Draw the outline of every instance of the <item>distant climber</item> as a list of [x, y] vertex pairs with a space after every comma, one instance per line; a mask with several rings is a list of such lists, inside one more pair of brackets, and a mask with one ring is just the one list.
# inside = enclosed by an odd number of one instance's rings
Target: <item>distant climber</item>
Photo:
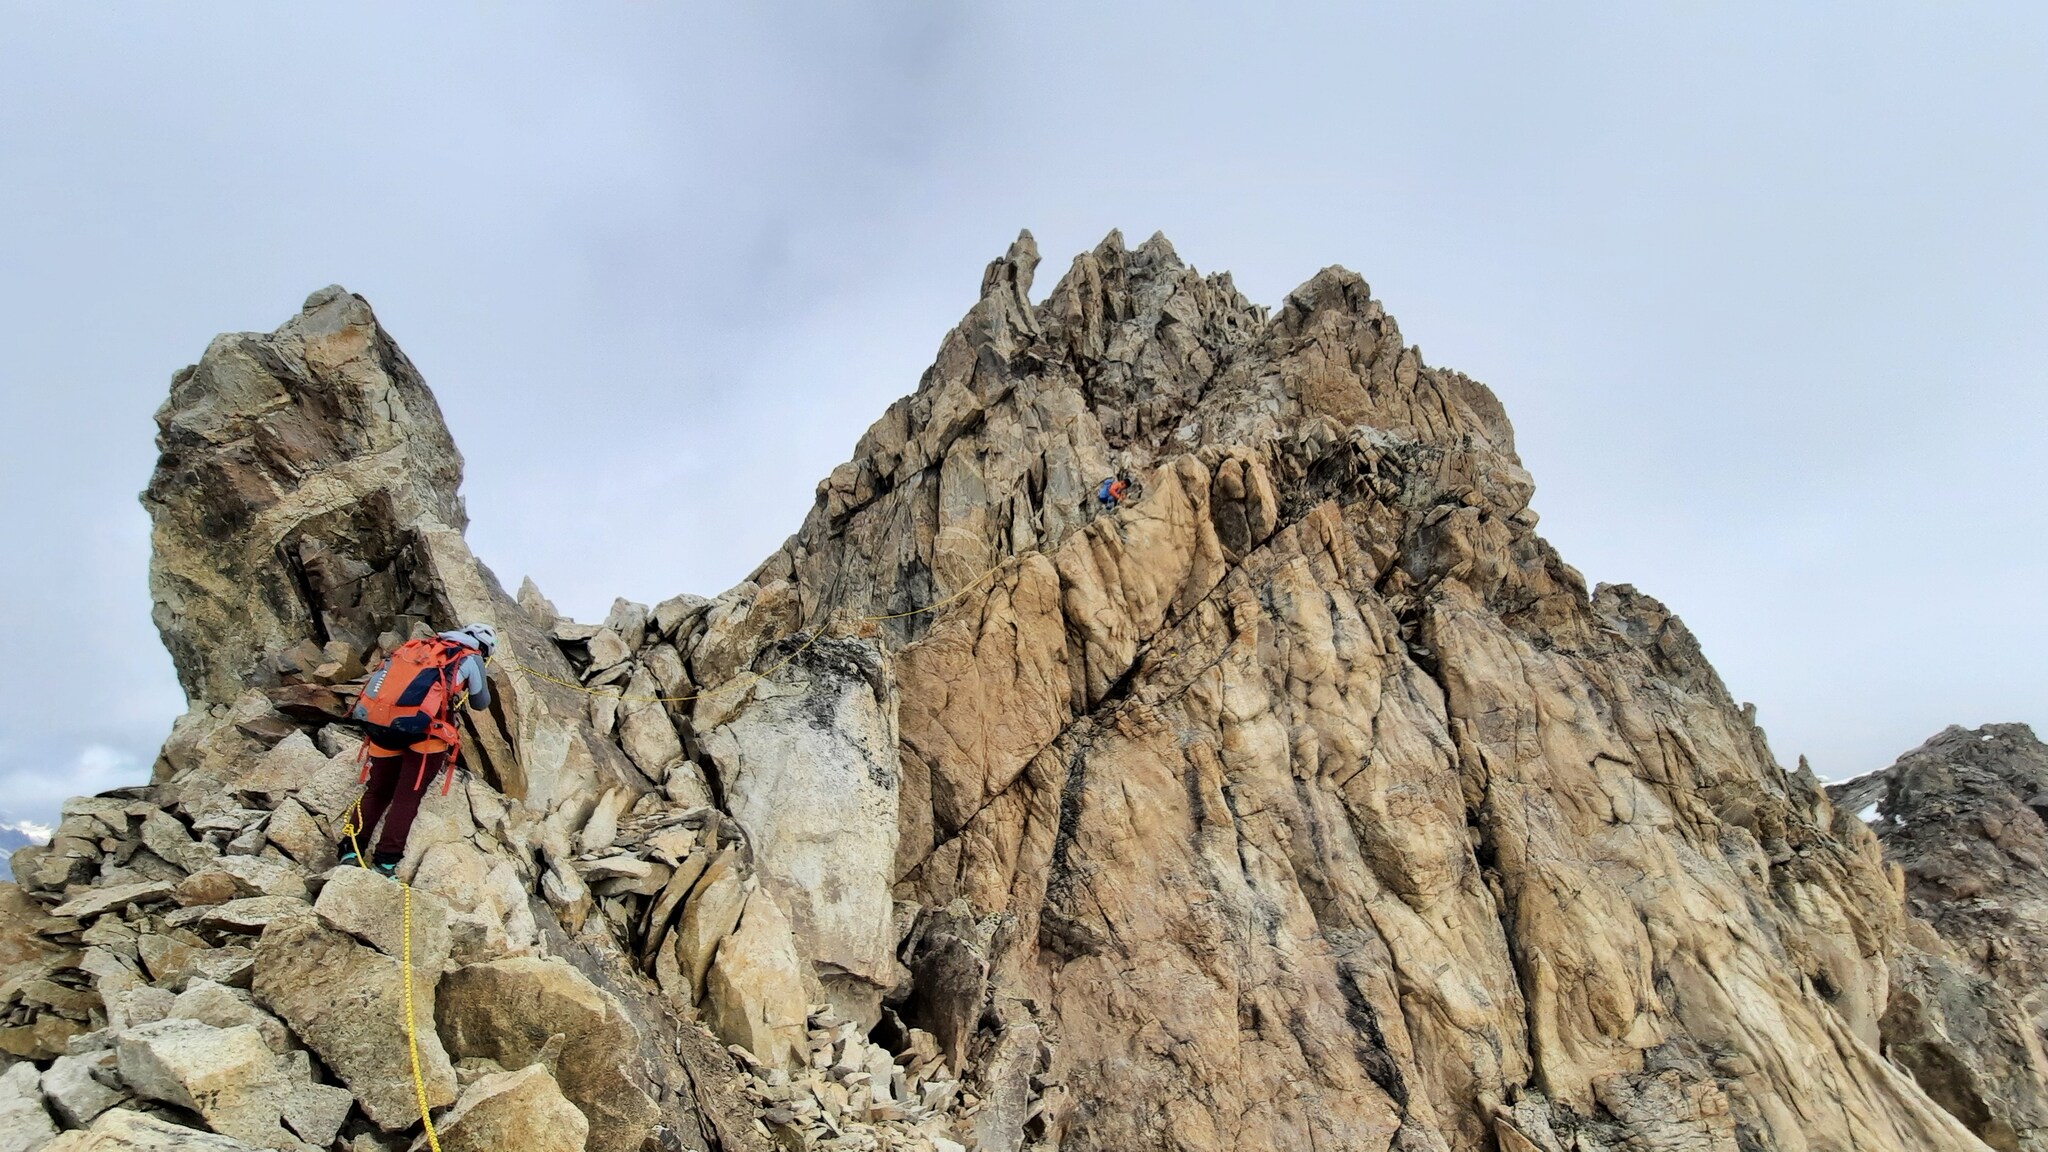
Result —
[[353, 714], [365, 732], [363, 780], [368, 785], [348, 823], [355, 833], [342, 839], [340, 863], [360, 865], [359, 847], [384, 820], [371, 857], [374, 869], [385, 876], [395, 876], [412, 825], [431, 781], [446, 769], [452, 786], [454, 760], [460, 752], [460, 731], [454, 723], [455, 709], [466, 702], [471, 709], [488, 709], [492, 700], [485, 664], [497, 647], [496, 632], [488, 623], [471, 623], [460, 629], [406, 642], [390, 654], [367, 681]]
[[1104, 480], [1098, 490], [1097, 497], [1099, 503], [1104, 510], [1113, 510], [1123, 503], [1129, 492], [1129, 481], [1121, 475], [1115, 475]]

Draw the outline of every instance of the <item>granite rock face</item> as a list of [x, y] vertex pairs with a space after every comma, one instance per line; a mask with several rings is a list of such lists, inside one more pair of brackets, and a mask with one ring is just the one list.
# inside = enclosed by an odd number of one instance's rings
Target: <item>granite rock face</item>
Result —
[[1950, 727], [1884, 770], [1829, 787], [1837, 805], [1867, 817], [1900, 884], [1915, 924], [1933, 929], [1924, 954], [1896, 962], [1895, 995], [1881, 1024], [1888, 1051], [1993, 1147], [2048, 1150], [2048, 1061], [2042, 1054], [2048, 1039], [2048, 821], [2048, 748], [2023, 724], [2000, 724], [1972, 730]]
[[[1112, 234], [1035, 305], [1029, 234], [986, 270], [979, 298], [916, 387], [867, 431], [788, 542], [734, 589], [570, 621], [529, 581], [512, 597], [463, 542], [459, 457], [430, 392], [360, 297], [326, 288], [274, 334], [223, 336], [173, 382], [150, 491], [158, 620], [191, 700], [146, 786], [70, 802], [50, 844], [16, 853], [20, 889], [0, 889], [0, 1037], [14, 1114], [47, 1117], [58, 1147], [307, 1146], [395, 1152], [423, 1137], [409, 1047], [450, 1146], [489, 1146], [541, 1124], [554, 1144], [602, 1150], [922, 1149], [1819, 1152], [2042, 1148], [2042, 755], [2023, 731], [1949, 734], [1833, 799], [1803, 764], [1787, 772], [1671, 610], [1629, 586], [1589, 588], [1542, 538], [1504, 409], [1484, 385], [1425, 362], [1356, 274], [1327, 268], [1270, 311], [1189, 266], [1158, 236], [1133, 249]], [[464, 717], [464, 770], [426, 802], [396, 883], [332, 865], [355, 797], [360, 736], [342, 721], [368, 670], [405, 638], [482, 618], [500, 630], [493, 710]], [[1110, 476], [1130, 481], [1121, 504], [1095, 498]]]

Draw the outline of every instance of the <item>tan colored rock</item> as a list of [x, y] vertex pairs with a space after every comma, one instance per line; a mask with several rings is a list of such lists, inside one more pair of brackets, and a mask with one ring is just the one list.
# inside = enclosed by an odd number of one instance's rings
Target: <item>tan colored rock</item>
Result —
[[291, 1046], [290, 1033], [280, 1021], [255, 1005], [249, 993], [205, 980], [193, 980], [176, 998], [165, 1018], [170, 1020], [191, 1019], [222, 1029], [244, 1026], [255, 1028], [271, 1051], [283, 1055]]
[[705, 980], [705, 1014], [708, 1025], [727, 1043], [740, 1045], [769, 1067], [789, 1066], [805, 1051], [806, 1007], [802, 975], [791, 927], [768, 888], [757, 888], [746, 898], [744, 910], [733, 933], [720, 945]]
[[164, 902], [170, 898], [174, 885], [168, 881], [159, 880], [97, 888], [66, 901], [51, 909], [52, 917], [86, 919], [123, 909], [131, 905]]
[[533, 949], [539, 932], [524, 887], [511, 862], [485, 853], [464, 841], [436, 846], [423, 857], [415, 880], [414, 893], [435, 896], [449, 911], [448, 925], [453, 953], [460, 964], [481, 962]]
[[[463, 541], [458, 458], [423, 383], [359, 298], [327, 289], [276, 334], [225, 336], [172, 385], [151, 492], [156, 613], [194, 706], [166, 742], [149, 803], [108, 796], [68, 807], [57, 839], [18, 858], [27, 892], [92, 914], [56, 923], [114, 1020], [132, 1028], [225, 948], [181, 959], [146, 936], [187, 924], [185, 943], [264, 923], [255, 988], [393, 1132], [413, 1121], [390, 1065], [395, 960], [309, 913], [193, 889], [191, 909], [109, 890], [182, 880], [202, 839], [240, 857], [310, 856], [357, 791], [345, 732], [291, 733], [266, 689], [334, 679], [399, 639], [462, 619], [492, 619], [506, 639], [493, 711], [465, 718], [472, 781], [421, 816], [404, 873], [432, 858], [493, 887], [448, 918], [462, 1006], [441, 1028], [514, 1073], [557, 1057], [563, 1094], [589, 1116], [591, 1146], [636, 1150], [658, 1120], [738, 1149], [768, 1142], [732, 1110], [726, 1057], [676, 1011], [703, 996], [727, 1033], [783, 1053], [791, 985], [838, 1004], [802, 1090], [760, 1068], [783, 1142], [906, 1122], [903, 1144], [1114, 1149], [1684, 1150], [2037, 1149], [2044, 1092], [2030, 908], [2000, 892], [2029, 892], [2044, 863], [2034, 791], [2013, 779], [1979, 790], [1960, 750], [1904, 774], [1961, 849], [1874, 835], [1802, 771], [1786, 771], [1672, 612], [1629, 586], [1589, 588], [1540, 536], [1505, 411], [1484, 385], [1424, 361], [1359, 276], [1329, 267], [1269, 311], [1186, 265], [1164, 239], [1105, 239], [1033, 305], [1037, 249], [1027, 234], [987, 268], [980, 297], [917, 386], [869, 429], [786, 545], [715, 601], [617, 606], [601, 628], [564, 625], [536, 593], [513, 602]], [[630, 825], [646, 794], [706, 804], [712, 790], [681, 752], [685, 734], [720, 766], [719, 795], [744, 830], [631, 876], [584, 884], [575, 839], [608, 791]], [[46, 1060], [81, 1027], [48, 989], [16, 1000], [0, 1046]], [[913, 1032], [901, 1084], [851, 1043], [886, 987], [904, 1016], [947, 1033]], [[530, 888], [543, 897], [529, 947], [572, 950], [617, 996], [527, 958], [473, 962], [511, 941]], [[587, 687], [697, 695], [671, 706], [591, 710]], [[1113, 473], [1134, 482], [1122, 506], [1102, 509], [1092, 494]], [[452, 1102], [456, 1079], [434, 1040], [436, 1102]]]
[[563, 1094], [545, 1068], [536, 1064], [515, 1071], [482, 1077], [466, 1088], [456, 1106], [438, 1126], [443, 1152], [494, 1152], [514, 1148], [542, 1152], [582, 1152], [589, 1132], [588, 1120]]
[[391, 958], [404, 958], [409, 940], [415, 970], [429, 974], [429, 979], [440, 972], [452, 948], [447, 909], [438, 896], [408, 887], [362, 867], [338, 867], [330, 872], [312, 911], [330, 926], [348, 933]]
[[662, 1113], [643, 1087], [638, 1073], [640, 1040], [624, 1006], [569, 965], [558, 960], [515, 958], [461, 968], [443, 980], [437, 1016], [439, 1029], [458, 1058], [483, 1057], [515, 1072], [539, 1060], [550, 1036], [564, 1037], [556, 1063], [562, 1092], [590, 1122], [592, 1152], [635, 1152]]
[[[265, 928], [256, 948], [254, 990], [258, 1003], [281, 1018], [353, 1092], [371, 1121], [390, 1132], [416, 1122], [418, 1106], [410, 1079], [392, 1074], [396, 1061], [408, 1055], [407, 1007], [401, 962], [359, 942], [309, 913], [280, 919]], [[456, 1087], [451, 1063], [434, 1026], [438, 970], [415, 965], [411, 1011], [430, 1108], [454, 1103]]]
[[683, 904], [681, 919], [675, 931], [675, 952], [682, 974], [693, 991], [692, 1002], [703, 998], [705, 979], [721, 941], [729, 935], [737, 924], [747, 899], [747, 882], [742, 878], [737, 855], [728, 850], [710, 861]]

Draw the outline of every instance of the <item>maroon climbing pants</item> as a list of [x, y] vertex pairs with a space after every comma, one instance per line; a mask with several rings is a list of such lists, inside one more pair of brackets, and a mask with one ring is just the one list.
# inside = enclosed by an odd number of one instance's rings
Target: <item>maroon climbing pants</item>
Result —
[[395, 860], [403, 855], [406, 840], [427, 790], [436, 784], [445, 765], [447, 751], [426, 752], [408, 751], [394, 755], [373, 755], [369, 761], [369, 780], [361, 803], [360, 836], [367, 836], [383, 818], [383, 828], [375, 843], [375, 859]]

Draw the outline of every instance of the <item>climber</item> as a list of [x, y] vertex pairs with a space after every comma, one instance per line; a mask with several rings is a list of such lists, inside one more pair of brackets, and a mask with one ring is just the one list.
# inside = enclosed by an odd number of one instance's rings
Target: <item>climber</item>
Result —
[[353, 714], [365, 729], [363, 780], [368, 784], [349, 823], [355, 835], [344, 835], [339, 852], [341, 864], [363, 864], [357, 853], [382, 818], [383, 827], [372, 852], [372, 867], [383, 876], [395, 877], [408, 835], [430, 783], [446, 769], [452, 785], [453, 761], [459, 754], [460, 732], [454, 723], [455, 709], [465, 702], [474, 710], [489, 709], [492, 699], [485, 664], [498, 646], [496, 632], [488, 623], [471, 623], [459, 629], [407, 642], [391, 653], [368, 679]]
[[1120, 475], [1113, 475], [1102, 482], [1097, 494], [1098, 501], [1104, 510], [1112, 510], [1120, 506], [1128, 494], [1129, 481]]

